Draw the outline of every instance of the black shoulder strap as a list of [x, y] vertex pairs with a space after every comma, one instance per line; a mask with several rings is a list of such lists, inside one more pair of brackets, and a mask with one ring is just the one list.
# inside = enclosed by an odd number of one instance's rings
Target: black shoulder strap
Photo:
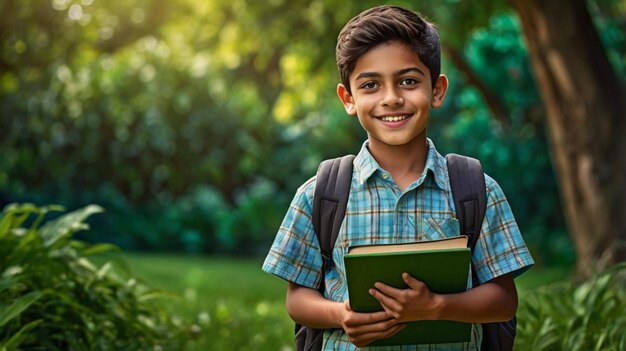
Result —
[[456, 154], [448, 154], [446, 157], [448, 168], [449, 176], [456, 213], [458, 219], [461, 227], [461, 234], [466, 235], [469, 237], [468, 246], [473, 250], [478, 239], [486, 209], [486, 190], [484, 174], [480, 162], [476, 159]]
[[[323, 161], [318, 168], [315, 188], [312, 218], [314, 229], [320, 245], [322, 257], [324, 261], [323, 270], [326, 271], [333, 265], [332, 256], [332, 252], [342, 222], [345, 214], [350, 190], [352, 175], [354, 154]], [[323, 285], [319, 288], [323, 289]]]
[[[333, 266], [332, 251], [346, 210], [351, 184], [354, 155], [348, 155], [342, 157], [323, 161], [318, 168], [313, 203], [312, 220], [315, 233], [320, 245], [321, 255], [323, 260], [321, 280], [318, 291], [323, 294], [325, 287], [324, 274]], [[295, 328], [295, 345], [297, 351], [306, 350], [321, 350], [323, 330], [304, 327], [296, 323]]]

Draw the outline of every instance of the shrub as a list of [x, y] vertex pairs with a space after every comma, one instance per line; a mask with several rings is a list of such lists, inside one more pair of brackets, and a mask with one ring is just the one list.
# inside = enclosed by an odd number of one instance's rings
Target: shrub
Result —
[[100, 207], [91, 205], [43, 223], [47, 213], [62, 211], [58, 206], [38, 207], [29, 204], [17, 205], [6, 206], [0, 217], [0, 351], [23, 349], [67, 350], [136, 350], [183, 349], [183, 338], [187, 338], [181, 322], [177, 322], [152, 299], [160, 294], [108, 262], [98, 267], [89, 260], [89, 256], [117, 249], [109, 244], [89, 245], [72, 239], [73, 234], [88, 227], [84, 221], [91, 215], [103, 211]]
[[626, 272], [626, 262], [623, 262], [581, 284], [564, 281], [542, 287], [525, 297], [521, 302], [518, 314], [518, 337], [516, 341], [516, 347], [521, 350], [616, 350], [626, 350]]

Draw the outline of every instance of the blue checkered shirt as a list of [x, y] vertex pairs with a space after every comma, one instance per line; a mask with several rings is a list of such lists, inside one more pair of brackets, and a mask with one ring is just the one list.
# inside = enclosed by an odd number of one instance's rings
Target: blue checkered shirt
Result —
[[[424, 170], [420, 178], [402, 192], [394, 182], [390, 174], [379, 166], [368, 150], [366, 141], [355, 159], [350, 196], [345, 216], [332, 254], [335, 265], [325, 275], [325, 297], [334, 301], [345, 301], [348, 297], [343, 258], [350, 246], [369, 244], [398, 243], [437, 239], [460, 235], [460, 226], [455, 214], [445, 158], [437, 152], [432, 141], [428, 139], [429, 150]], [[314, 176], [299, 188], [281, 225], [263, 265], [263, 270], [300, 285], [316, 289], [321, 282], [322, 259], [312, 223], [312, 207], [315, 182]], [[533, 260], [523, 240], [505, 196], [496, 181], [486, 175], [487, 207], [480, 236], [472, 256], [472, 264], [481, 283], [511, 272], [516, 276], [522, 273], [533, 265]], [[409, 345], [389, 347], [367, 347], [363, 350], [479, 350], [482, 330], [478, 324], [472, 328], [472, 340], [468, 343], [424, 345]], [[323, 350], [357, 350], [341, 329], [325, 330]]]

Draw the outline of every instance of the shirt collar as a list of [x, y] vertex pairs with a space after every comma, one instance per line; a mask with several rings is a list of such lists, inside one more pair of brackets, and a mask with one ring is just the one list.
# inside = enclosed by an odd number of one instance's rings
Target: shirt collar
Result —
[[[382, 172], [384, 171], [369, 152], [368, 145], [368, 141], [365, 141], [362, 146], [360, 151], [355, 158], [354, 163], [354, 167], [356, 174], [357, 186], [364, 186], [370, 177], [376, 173], [377, 171]], [[431, 175], [434, 177], [435, 183], [440, 189], [446, 189], [447, 170], [445, 158], [438, 153], [433, 142], [427, 137], [428, 151], [425, 167], [426, 176]], [[420, 178], [419, 183], [424, 182]], [[423, 173], [421, 177], [425, 177]]]

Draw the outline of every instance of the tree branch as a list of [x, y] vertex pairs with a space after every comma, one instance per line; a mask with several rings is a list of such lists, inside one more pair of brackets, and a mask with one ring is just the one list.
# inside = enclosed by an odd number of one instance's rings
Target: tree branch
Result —
[[500, 99], [496, 96], [478, 76], [458, 49], [444, 45], [443, 48], [447, 55], [453, 63], [465, 76], [467, 83], [477, 88], [495, 119], [499, 122], [504, 132], [508, 133], [510, 126], [507, 109]]

